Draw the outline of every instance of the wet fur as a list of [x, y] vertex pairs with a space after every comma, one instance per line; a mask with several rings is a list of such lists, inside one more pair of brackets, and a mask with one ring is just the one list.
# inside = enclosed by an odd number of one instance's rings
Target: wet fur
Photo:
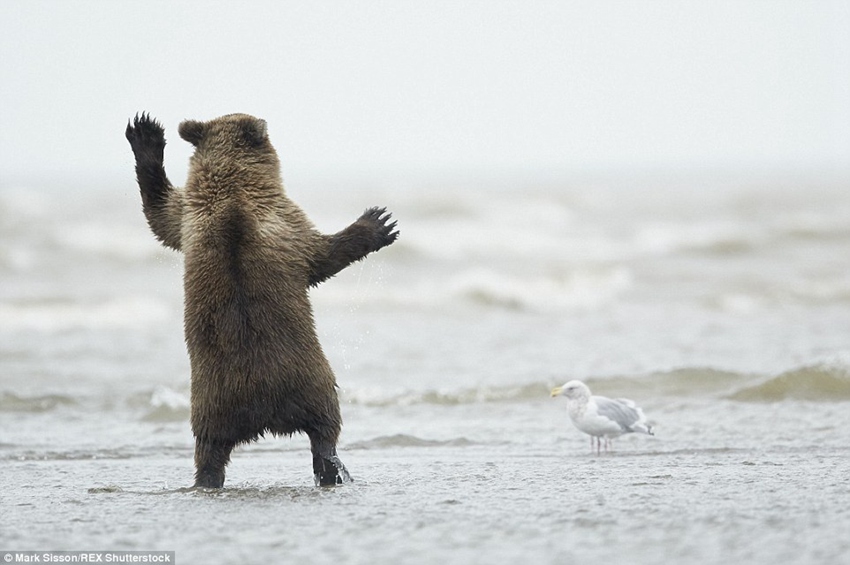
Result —
[[344, 230], [328, 236], [317, 231], [300, 208], [285, 195], [276, 153], [268, 139], [265, 121], [243, 114], [228, 115], [207, 122], [187, 121], [180, 124], [179, 134], [196, 147], [185, 188], [177, 190], [168, 180], [163, 164], [165, 142], [163, 126], [144, 113], [129, 122], [125, 133], [136, 158], [136, 171], [145, 216], [154, 235], [166, 246], [185, 254], [185, 335], [191, 363], [191, 422], [195, 439], [196, 486], [221, 488], [232, 449], [238, 444], [255, 440], [265, 433], [280, 434], [306, 433], [310, 439], [316, 484], [327, 485], [344, 482], [349, 476], [335, 451], [341, 425], [335, 378], [316, 335], [307, 289], [331, 277], [350, 264], [395, 241], [398, 234], [385, 209], [371, 208]]

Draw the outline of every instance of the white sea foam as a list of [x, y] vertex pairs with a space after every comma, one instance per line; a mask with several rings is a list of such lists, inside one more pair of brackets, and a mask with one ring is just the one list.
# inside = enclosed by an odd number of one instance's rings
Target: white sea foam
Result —
[[633, 284], [633, 276], [628, 268], [619, 267], [567, 270], [562, 273], [518, 273], [491, 267], [482, 266], [465, 268], [454, 274], [433, 275], [426, 279], [407, 284], [392, 283], [383, 278], [353, 281], [346, 279], [332, 281], [313, 293], [314, 300], [323, 305], [380, 305], [398, 307], [451, 308], [458, 305], [491, 306], [502, 308], [540, 312], [592, 311], [612, 304], [628, 293]]
[[727, 221], [704, 221], [693, 223], [678, 223], [672, 222], [662, 223], [650, 222], [638, 228], [634, 238], [636, 252], [660, 255], [681, 251], [701, 251], [730, 252], [741, 251], [765, 241], [766, 235], [759, 229], [750, 227], [739, 222]]
[[7, 248], [0, 250], [0, 267], [7, 269], [13, 272], [25, 272], [34, 269], [39, 262], [37, 254], [32, 248], [21, 246], [8, 246]]
[[165, 302], [152, 297], [126, 297], [91, 303], [64, 300], [29, 303], [0, 302], [0, 329], [10, 331], [26, 329], [50, 332], [81, 328], [100, 329], [145, 327], [169, 319], [173, 314]]
[[451, 295], [478, 303], [497, 305], [512, 308], [527, 309], [541, 312], [552, 311], [593, 310], [612, 303], [632, 285], [632, 274], [625, 268], [590, 271], [573, 271], [563, 276], [523, 276], [504, 273], [491, 269], [478, 268], [468, 270], [450, 279], [447, 285]]
[[163, 253], [163, 248], [160, 243], [153, 238], [148, 229], [141, 226], [132, 226], [91, 220], [62, 225], [57, 227], [52, 237], [57, 245], [63, 248], [87, 255], [100, 256], [128, 261], [138, 261], [154, 257]]

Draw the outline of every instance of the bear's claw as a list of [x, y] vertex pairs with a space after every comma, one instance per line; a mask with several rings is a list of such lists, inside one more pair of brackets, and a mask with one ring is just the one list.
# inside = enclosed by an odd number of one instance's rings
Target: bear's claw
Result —
[[152, 159], [161, 163], [163, 159], [165, 143], [164, 129], [158, 121], [146, 113], [136, 114], [133, 120], [128, 122], [125, 135], [130, 144], [138, 162]]
[[376, 242], [375, 250], [376, 250], [391, 244], [398, 238], [400, 232], [396, 230], [397, 224], [397, 220], [387, 224], [393, 215], [387, 212], [386, 208], [373, 207], [366, 210], [359, 220], [369, 223], [374, 231]]

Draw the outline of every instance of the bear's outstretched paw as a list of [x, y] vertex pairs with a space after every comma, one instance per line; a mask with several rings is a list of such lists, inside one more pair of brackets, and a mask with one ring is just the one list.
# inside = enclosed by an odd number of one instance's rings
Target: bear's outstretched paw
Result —
[[159, 122], [146, 113], [136, 114], [134, 119], [128, 123], [125, 134], [138, 161], [154, 160], [161, 164], [163, 159], [165, 143], [164, 130]]
[[316, 486], [336, 486], [354, 481], [340, 459], [336, 456], [320, 457], [314, 459], [314, 479]]
[[373, 252], [393, 243], [398, 237], [400, 232], [396, 230], [397, 225], [397, 221], [388, 223], [392, 215], [384, 208], [373, 207], [365, 211], [362, 216], [358, 219], [358, 223], [369, 226], [373, 235]]

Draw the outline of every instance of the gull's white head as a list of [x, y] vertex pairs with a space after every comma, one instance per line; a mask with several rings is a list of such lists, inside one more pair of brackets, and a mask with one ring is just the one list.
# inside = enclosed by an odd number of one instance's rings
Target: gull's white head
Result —
[[561, 386], [553, 388], [551, 392], [551, 397], [560, 396], [564, 396], [570, 399], [586, 399], [590, 397], [590, 389], [582, 382], [578, 380], [572, 380]]

